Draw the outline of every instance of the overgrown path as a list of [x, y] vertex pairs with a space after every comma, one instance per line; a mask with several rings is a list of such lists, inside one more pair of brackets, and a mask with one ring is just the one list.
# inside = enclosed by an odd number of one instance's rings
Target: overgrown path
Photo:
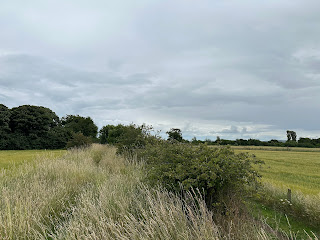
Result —
[[[242, 218], [234, 219], [226, 218], [219, 222], [207, 208], [204, 200], [187, 191], [183, 198], [160, 187], [152, 188], [143, 183], [144, 173], [144, 164], [134, 159], [126, 159], [116, 154], [116, 149], [108, 146], [95, 145], [89, 148], [72, 150], [57, 158], [44, 157], [38, 158], [30, 163], [26, 163], [14, 168], [0, 171], [0, 239], [160, 239], [175, 239], [179, 240], [204, 239], [274, 239], [275, 235], [272, 231], [267, 231], [247, 219]], [[229, 227], [227, 230], [222, 228], [223, 221]]]

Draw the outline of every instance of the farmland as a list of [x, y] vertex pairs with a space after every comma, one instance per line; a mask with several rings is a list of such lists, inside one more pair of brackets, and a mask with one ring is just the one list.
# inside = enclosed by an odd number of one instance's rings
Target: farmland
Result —
[[[42, 150], [14, 151], [0, 151], [0, 168], [5, 169], [0, 176], [0, 189], [2, 196], [0, 220], [0, 236], [9, 239], [25, 238], [27, 236], [31, 239], [45, 239], [49, 237], [55, 239], [77, 239], [79, 235], [89, 238], [97, 237], [101, 239], [123, 239], [135, 237], [135, 239], [221, 239], [226, 233], [221, 227], [219, 222], [212, 221], [212, 214], [201, 199], [187, 200], [191, 204], [189, 210], [194, 219], [189, 219], [181, 209], [184, 203], [165, 189], [148, 187], [143, 181], [144, 177], [144, 164], [139, 162], [135, 159], [129, 161], [117, 155], [114, 147], [95, 145], [89, 149], [66, 151], [46, 151]], [[270, 183], [278, 189], [292, 188], [294, 195], [291, 203], [298, 207], [297, 201], [301, 202], [303, 209], [319, 211], [318, 201], [303, 202], [302, 198], [296, 199], [295, 191], [316, 196], [319, 192], [319, 163], [320, 151], [301, 151], [279, 151], [279, 149], [251, 149], [235, 148], [236, 152], [248, 152], [255, 155], [266, 163], [261, 170], [263, 176], [262, 180], [266, 183]], [[275, 239], [262, 227], [257, 229], [249, 217], [232, 219], [234, 238], [224, 239]], [[285, 228], [288, 224], [282, 215], [281, 222], [277, 220], [280, 227], [288, 232], [292, 231], [300, 231], [299, 239], [305, 239], [305, 234], [301, 230], [305, 228], [310, 235], [312, 231], [318, 234], [316, 227], [308, 228], [303, 219], [292, 223], [292, 229]], [[272, 223], [275, 212], [271, 209], [258, 202], [252, 204], [259, 209], [255, 212], [265, 211], [261, 214], [270, 219], [266, 222], [277, 230], [277, 226]], [[192, 208], [193, 200], [202, 204], [200, 211]], [[290, 221], [297, 218], [289, 216]], [[146, 221], [139, 221], [142, 216]], [[281, 199], [278, 194], [275, 199]]]
[[289, 151], [284, 148], [280, 150], [279, 148], [252, 148], [238, 147], [234, 148], [236, 152], [247, 152], [255, 155], [258, 159], [262, 160], [266, 163], [259, 171], [262, 175], [262, 181], [284, 189], [289, 188], [295, 191], [300, 191], [304, 194], [311, 195], [315, 195], [320, 194], [320, 149], [292, 148]]
[[58, 157], [64, 154], [67, 151], [61, 150], [8, 150], [6, 151], [0, 151], [0, 169], [6, 169], [14, 166], [18, 166], [24, 163], [31, 162], [37, 158], [45, 157], [53, 158]]

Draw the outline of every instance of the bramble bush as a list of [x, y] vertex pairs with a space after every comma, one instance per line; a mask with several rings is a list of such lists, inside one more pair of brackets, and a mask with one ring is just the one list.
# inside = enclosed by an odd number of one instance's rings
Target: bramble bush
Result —
[[258, 184], [258, 180], [260, 176], [253, 168], [253, 164], [260, 164], [264, 162], [256, 160], [254, 156], [246, 153], [237, 154], [229, 147], [219, 147], [215, 148], [204, 145], [196, 146], [189, 144], [159, 140], [155, 141], [153, 140], [152, 144], [147, 144], [144, 149], [140, 154], [146, 163], [146, 179], [152, 185], [156, 185], [161, 184], [169, 189], [177, 192], [181, 192], [181, 187], [185, 190], [198, 189], [203, 193], [208, 207], [212, 207], [219, 199], [229, 197], [224, 195], [231, 191], [243, 192], [247, 185]]

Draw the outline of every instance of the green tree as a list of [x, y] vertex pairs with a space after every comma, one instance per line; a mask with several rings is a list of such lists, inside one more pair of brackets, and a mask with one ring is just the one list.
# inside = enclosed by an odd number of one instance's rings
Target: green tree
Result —
[[98, 128], [90, 117], [85, 117], [87, 118], [77, 115], [66, 115], [68, 116], [62, 118], [62, 124], [65, 128], [71, 132], [76, 133], [81, 133], [85, 136], [95, 138], [97, 137], [98, 129]]
[[68, 130], [63, 127], [63, 126], [60, 125], [56, 127], [49, 130], [47, 136], [46, 140], [44, 144], [44, 148], [49, 149], [61, 149], [65, 148], [69, 140], [71, 139], [72, 135]]
[[90, 137], [85, 136], [80, 132], [76, 133], [72, 133], [72, 137], [71, 138], [68, 142], [66, 147], [68, 148], [72, 148], [85, 147], [90, 145], [91, 143], [92, 145], [92, 138]]
[[296, 132], [294, 131], [287, 130], [287, 141], [292, 141], [296, 142], [297, 138]]
[[8, 148], [11, 130], [9, 126], [10, 120], [10, 109], [4, 105], [2, 104], [0, 104], [0, 149], [6, 149]]
[[27, 136], [31, 134], [34, 134], [39, 136], [43, 134], [48, 132], [51, 128], [56, 127], [59, 123], [59, 118], [51, 109], [40, 106], [23, 105], [15, 108], [11, 108], [10, 123], [10, 127], [12, 132], [17, 133], [21, 133]]
[[132, 124], [127, 126], [120, 124], [116, 126], [112, 125], [107, 125], [101, 128], [99, 132], [99, 139], [100, 143], [105, 144], [107, 143], [117, 145], [119, 153], [123, 152], [125, 150], [130, 150], [142, 148], [146, 143], [147, 133], [151, 128], [144, 125], [139, 126]]
[[12, 132], [10, 145], [16, 149], [21, 149], [36, 148], [38, 149], [45, 148], [44, 146], [48, 136], [48, 132], [59, 125], [59, 118], [51, 109], [40, 106], [23, 105], [18, 107], [12, 108], [10, 111], [10, 119], [9, 126]]
[[175, 140], [181, 142], [182, 142], [183, 138], [182, 137], [182, 133], [180, 129], [176, 128], [171, 128], [170, 130], [166, 132], [168, 135], [168, 140]]

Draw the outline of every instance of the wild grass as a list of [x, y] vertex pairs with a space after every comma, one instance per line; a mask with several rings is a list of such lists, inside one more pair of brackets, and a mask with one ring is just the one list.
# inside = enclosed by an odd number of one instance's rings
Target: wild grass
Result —
[[[278, 220], [287, 225], [286, 215], [290, 218], [292, 223], [291, 229], [302, 231], [303, 228], [315, 231], [320, 234], [320, 158], [320, 152], [308, 151], [290, 151], [252, 150], [246, 150], [238, 147], [237, 152], [247, 152], [256, 155], [257, 158], [266, 162], [259, 171], [262, 175], [262, 180], [263, 186], [256, 198], [257, 204], [266, 209], [260, 209], [260, 212], [266, 217], [272, 214], [274, 219], [276, 215]], [[288, 189], [292, 190], [291, 201], [287, 195]]]
[[[193, 192], [187, 192], [182, 196], [168, 192], [160, 186], [155, 188], [151, 188], [142, 183], [144, 164], [133, 158], [129, 160], [117, 155], [114, 147], [94, 145], [86, 149], [76, 149], [69, 151], [61, 157], [52, 159], [47, 157], [39, 158], [31, 163], [26, 163], [14, 169], [3, 170], [0, 175], [0, 239], [185, 239], [275, 239], [280, 236], [284, 239], [295, 239], [295, 237], [280, 235], [261, 222], [257, 222], [243, 215], [232, 214], [225, 218], [223, 214], [216, 216], [214, 212], [208, 210], [203, 199]], [[305, 234], [304, 239], [318, 239], [315, 237], [309, 237]]]

